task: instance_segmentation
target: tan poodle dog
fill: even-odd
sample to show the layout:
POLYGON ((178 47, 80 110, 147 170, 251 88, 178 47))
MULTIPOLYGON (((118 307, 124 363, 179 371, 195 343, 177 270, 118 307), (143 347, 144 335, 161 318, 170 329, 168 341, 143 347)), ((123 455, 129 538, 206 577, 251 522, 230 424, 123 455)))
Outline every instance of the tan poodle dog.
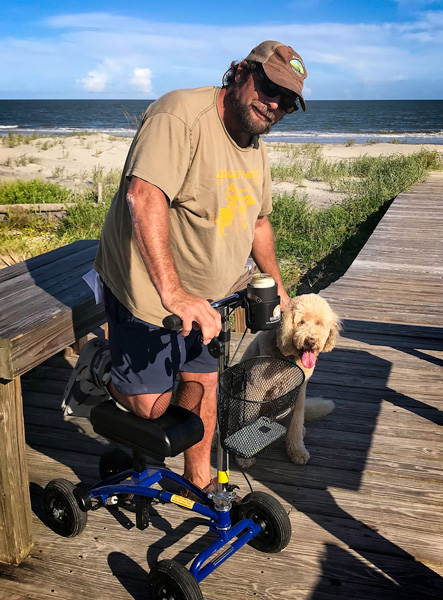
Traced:
MULTIPOLYGON (((329 352, 334 348, 341 328, 340 319, 332 310, 326 300, 315 294, 306 294, 291 299, 288 305, 282 310, 281 321, 277 329, 265 331, 258 333, 243 355, 243 360, 259 356, 275 356, 295 362, 303 371, 305 375, 305 380, 298 394, 289 427, 286 436, 286 447, 288 455, 294 464, 306 464, 310 456, 304 445, 304 420, 313 420, 329 414, 334 408, 334 402, 320 398, 306 398, 306 389, 307 383, 314 371, 318 355, 322 352, 329 352)), ((243 469, 253 464, 256 459, 236 459, 243 469)))

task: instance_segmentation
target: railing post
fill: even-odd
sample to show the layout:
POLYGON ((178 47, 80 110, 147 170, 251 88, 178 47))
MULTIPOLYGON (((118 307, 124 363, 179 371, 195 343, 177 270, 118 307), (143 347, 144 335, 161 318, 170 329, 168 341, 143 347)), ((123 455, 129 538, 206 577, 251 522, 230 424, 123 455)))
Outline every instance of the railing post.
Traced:
POLYGON ((0 379, 0 562, 17 565, 27 556, 33 547, 32 530, 32 516, 29 489, 29 482, 26 458, 26 449, 21 388, 20 378, 17 377, 11 381, 0 379))

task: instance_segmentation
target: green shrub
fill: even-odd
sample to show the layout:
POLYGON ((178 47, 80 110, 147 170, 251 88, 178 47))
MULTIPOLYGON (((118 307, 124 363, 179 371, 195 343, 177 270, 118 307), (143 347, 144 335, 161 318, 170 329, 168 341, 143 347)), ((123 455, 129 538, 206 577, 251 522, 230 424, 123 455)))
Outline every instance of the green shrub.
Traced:
POLYGON ((279 198, 274 199, 274 207, 270 217, 276 242, 276 250, 278 258, 287 261, 296 263, 301 273, 311 268, 322 258, 328 254, 345 240, 349 225, 346 209, 335 205, 327 210, 321 210, 310 207, 306 197, 301 198, 294 196, 285 195, 279 198))
MULTIPOLYGON (((285 195, 274 199, 273 208, 270 218, 274 231, 277 256, 287 271, 287 265, 292 263, 298 267, 300 273, 304 273, 341 246, 344 242, 357 232, 360 225, 387 202, 412 186, 415 182, 423 180, 429 170, 442 168, 439 153, 424 150, 408 156, 399 155, 384 157, 372 157, 364 156, 353 161, 340 161, 336 163, 329 163, 321 158, 315 158, 310 165, 311 176, 321 173, 324 179, 347 175, 348 179, 344 178, 340 180, 341 188, 349 194, 341 203, 325 210, 311 207, 306 196, 302 197, 285 195)), ((285 279, 285 283, 290 285, 294 282, 285 279)))
POLYGON ((76 205, 69 207, 66 217, 60 224, 57 233, 59 237, 64 237, 67 243, 80 239, 99 239, 105 216, 109 208, 109 203, 107 202, 103 205, 95 203, 92 199, 80 199, 76 205))
POLYGON ((45 182, 38 179, 28 181, 16 180, 12 182, 0 183, 0 204, 19 204, 52 203, 64 203, 73 201, 71 192, 57 184, 45 182))

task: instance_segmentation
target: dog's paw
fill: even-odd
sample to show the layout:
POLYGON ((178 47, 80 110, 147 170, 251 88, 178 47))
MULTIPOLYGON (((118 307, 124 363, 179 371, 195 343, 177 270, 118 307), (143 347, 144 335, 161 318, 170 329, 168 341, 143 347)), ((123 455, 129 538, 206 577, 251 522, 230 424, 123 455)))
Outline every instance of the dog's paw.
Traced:
POLYGON ((305 464, 309 461, 310 455, 307 449, 303 446, 297 446, 295 447, 287 445, 287 453, 289 457, 293 463, 301 465, 305 464))
POLYGON ((235 458, 236 463, 238 464, 240 468, 244 469, 248 469, 249 468, 254 464, 255 464, 256 460, 255 458, 245 459, 247 458, 235 458))

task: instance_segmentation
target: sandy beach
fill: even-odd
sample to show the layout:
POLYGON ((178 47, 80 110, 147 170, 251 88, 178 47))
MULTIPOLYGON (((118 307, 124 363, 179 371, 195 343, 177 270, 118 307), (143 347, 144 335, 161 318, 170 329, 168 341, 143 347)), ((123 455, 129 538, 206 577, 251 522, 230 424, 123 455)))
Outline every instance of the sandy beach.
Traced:
MULTIPOLYGON (((19 179, 27 180, 38 178, 59 184, 75 191, 83 191, 85 187, 94 185, 92 181, 94 173, 98 171, 106 172, 115 169, 121 171, 132 139, 97 133, 92 135, 81 135, 40 138, 32 140, 26 144, 20 144, 12 148, 0 143, 0 181, 19 179)), ((320 145, 321 156, 330 161, 355 158, 364 155, 374 156, 398 154, 411 154, 423 148, 430 151, 437 150, 443 158, 443 146, 426 144, 421 145, 409 144, 377 143, 352 145, 338 144, 320 145)), ((286 182, 273 182, 273 190, 275 194, 291 193, 295 191, 306 194, 311 204, 318 207, 327 206, 340 199, 340 193, 332 192, 325 182, 305 179, 297 185, 286 182)), ((290 164, 294 159, 294 155, 306 145, 270 142, 266 144, 271 165, 290 164)))

